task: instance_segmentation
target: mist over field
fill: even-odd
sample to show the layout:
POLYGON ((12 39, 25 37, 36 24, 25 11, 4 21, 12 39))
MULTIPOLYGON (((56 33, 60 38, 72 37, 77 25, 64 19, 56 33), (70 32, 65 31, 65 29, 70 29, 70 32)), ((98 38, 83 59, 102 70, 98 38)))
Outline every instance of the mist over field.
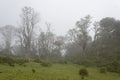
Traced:
POLYGON ((0 80, 58 80, 120 80, 120 16, 119 18, 120 10, 119 12, 120 6, 120 1, 116 0, 112 1, 112 0, 70 0, 31 0, 1 0, 0 3, 0 61, 0 80))

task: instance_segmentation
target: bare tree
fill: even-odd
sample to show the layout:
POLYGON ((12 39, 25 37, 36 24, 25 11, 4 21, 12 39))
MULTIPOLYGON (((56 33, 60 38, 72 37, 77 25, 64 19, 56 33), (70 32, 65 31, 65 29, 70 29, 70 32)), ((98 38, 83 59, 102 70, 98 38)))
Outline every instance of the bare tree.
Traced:
MULTIPOLYGON (((15 27, 10 25, 6 25, 6 26, 0 28, 0 33, 1 33, 4 45, 4 49, 7 54, 13 53, 11 52, 12 44, 12 43, 16 42, 14 41, 15 37, 15 33, 16 29, 15 27)), ((2 44, 2 46, 3 46, 3 45, 2 44)))
POLYGON ((19 34, 18 37, 19 37, 21 48, 24 50, 25 56, 27 59, 30 59, 31 49, 31 47, 33 39, 34 29, 36 25, 39 21, 39 17, 37 13, 35 12, 33 8, 29 7, 24 7, 22 10, 21 19, 21 23, 19 31, 18 30, 19 34))
POLYGON ((55 35, 51 32, 51 27, 50 29, 51 25, 48 23, 46 23, 47 29, 47 31, 46 32, 42 32, 39 34, 38 41, 38 49, 39 57, 42 58, 40 57, 44 58, 48 57, 48 54, 49 56, 52 52, 54 47, 54 39, 55 35))

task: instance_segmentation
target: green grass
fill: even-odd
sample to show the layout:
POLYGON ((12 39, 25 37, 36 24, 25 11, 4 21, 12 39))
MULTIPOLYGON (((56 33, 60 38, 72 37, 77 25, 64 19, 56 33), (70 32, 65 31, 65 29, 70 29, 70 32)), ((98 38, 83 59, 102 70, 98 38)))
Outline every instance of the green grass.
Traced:
MULTIPOLYGON (((78 73, 79 73, 79 70, 82 66, 77 65, 73 64, 55 64, 50 67, 42 67, 40 64, 36 63, 28 63, 26 67, 17 65, 15 67, 11 67, 6 65, 0 65, 0 72, 2 72, 4 73, 0 73, 0 80, 81 80, 81 78, 78 73), (36 71, 34 74, 32 71, 32 69, 35 69, 36 71)), ((120 80, 120 75, 119 75, 115 73, 109 73, 107 72, 106 74, 102 74, 98 72, 100 71, 96 68, 89 68, 91 67, 87 68, 89 73, 89 76, 84 79, 87 80, 120 80)))

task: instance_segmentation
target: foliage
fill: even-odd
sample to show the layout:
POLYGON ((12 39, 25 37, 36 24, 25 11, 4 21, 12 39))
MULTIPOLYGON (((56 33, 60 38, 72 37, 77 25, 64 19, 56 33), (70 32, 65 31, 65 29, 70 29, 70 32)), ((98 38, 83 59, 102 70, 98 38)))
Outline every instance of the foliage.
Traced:
POLYGON ((16 65, 14 65, 15 63, 14 59, 10 57, 4 56, 0 56, 0 63, 3 64, 8 64, 10 66, 14 67, 16 65))
POLYGON ((84 79, 85 76, 88 76, 88 70, 85 68, 81 68, 79 71, 79 75, 81 75, 81 79, 84 79))
POLYGON ((28 60, 22 58, 18 58, 6 56, 0 56, 0 63, 3 64, 7 64, 12 67, 16 66, 15 65, 15 64, 22 65, 25 67, 26 67, 25 63, 28 63, 28 60))
MULTIPOLYGON (((9 67, 8 65, 4 65, 0 64, 0 72, 3 72, 1 73, 0 74, 0 80, 9 80, 7 79, 14 80, 81 80, 81 78, 78 74, 78 71, 81 67, 82 69, 82 66, 73 64, 65 64, 67 65, 61 64, 54 64, 50 67, 49 68, 45 68, 41 66, 40 65, 39 63, 35 63, 31 62, 33 63, 27 63, 28 66, 27 67, 23 67, 19 65, 18 65, 13 68, 9 67), (33 75, 32 70, 33 69, 37 70, 36 71, 33 75)), ((84 80, 120 80, 120 76, 117 75, 119 74, 113 73, 109 73, 109 72, 106 74, 102 75, 98 72, 98 68, 92 67, 87 67, 88 70, 90 75, 89 76, 89 77, 84 80)))
POLYGON ((34 62, 39 63, 43 62, 39 59, 34 59, 34 62))
POLYGON ((34 69, 32 69, 32 72, 35 73, 37 71, 34 69))
POLYGON ((106 73, 107 71, 106 67, 100 67, 100 73, 106 73))
POLYGON ((120 63, 116 61, 112 61, 114 62, 107 64, 107 69, 109 72, 113 72, 120 73, 120 63))
POLYGON ((15 63, 21 65, 25 66, 24 65, 24 64, 30 62, 26 59, 18 58, 16 60, 15 58, 15 63))
POLYGON ((51 63, 46 61, 42 61, 41 64, 41 66, 45 67, 49 67, 53 65, 51 63))
POLYGON ((76 21, 76 27, 72 29, 70 29, 67 35, 67 37, 65 36, 57 36, 52 32, 50 23, 46 23, 47 31, 42 31, 37 36, 35 29, 37 29, 36 26, 39 21, 38 17, 39 15, 35 12, 33 8, 29 7, 24 7, 22 10, 20 28, 14 28, 14 26, 12 26, 8 25, 0 28, 0 35, 1 33, 3 44, 1 41, 0 49, 0 53, 7 53, 4 55, 8 54, 6 55, 8 56, 0 56, 0 63, 2 64, 6 64, 13 67, 17 64, 22 65, 25 67, 27 67, 25 63, 30 62, 27 60, 32 60, 37 63, 41 64, 42 66, 47 67, 51 66, 51 62, 63 64, 67 64, 67 62, 72 62, 80 65, 89 66, 97 66, 101 67, 100 69, 100 73, 106 73, 106 68, 108 72, 113 72, 120 73, 120 20, 117 20, 113 18, 107 17, 102 19, 98 22, 96 22, 92 25, 91 22, 91 18, 89 15, 82 18, 78 21, 76 21), (93 39, 93 41, 90 35, 91 26, 95 26, 94 27, 94 31, 95 35, 93 39), (13 59, 13 55, 12 53, 16 54, 14 55, 19 55, 19 54, 25 57, 27 59, 16 58, 15 56, 13 59), (42 59, 46 60, 48 61, 42 61, 42 59), (15 39, 17 44, 12 44, 15 43, 15 39), (65 54, 65 56, 61 55, 65 54), (17 39, 16 37, 17 34, 17 39), (34 58, 37 57, 36 59, 34 58))

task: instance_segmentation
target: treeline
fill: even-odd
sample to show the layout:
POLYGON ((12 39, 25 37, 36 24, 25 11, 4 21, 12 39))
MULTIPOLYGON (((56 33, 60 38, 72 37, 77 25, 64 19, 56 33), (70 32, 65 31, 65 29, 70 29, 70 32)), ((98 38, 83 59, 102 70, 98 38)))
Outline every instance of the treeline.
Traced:
POLYGON ((39 24, 39 15, 33 8, 29 7, 25 7, 22 9, 22 13, 20 17, 21 18, 21 22, 19 26, 15 27, 10 25, 5 26, 0 28, 1 41, 0 48, 0 53, 1 55, 18 56, 24 58, 29 61, 34 60, 32 59, 41 60, 45 60, 53 62, 65 63, 70 62, 83 65, 90 66, 99 66, 105 67, 110 71, 116 72, 120 71, 120 41, 120 20, 117 20, 113 18, 108 17, 104 18, 97 22, 92 22, 90 14, 82 18, 78 21, 76 21, 75 26, 74 28, 69 30, 66 36, 57 36, 52 32, 50 23, 45 23, 48 30, 44 31, 40 30, 39 32, 35 31, 36 27, 40 27, 39 24), (94 33, 94 37, 91 37, 90 33, 91 29, 94 33))
POLYGON ((80 19, 80 20, 76 22, 76 27, 73 29, 69 30, 69 34, 68 34, 70 38, 70 42, 67 45, 66 59, 72 61, 74 63, 80 64, 88 66, 93 66, 104 67, 109 71, 114 72, 118 72, 120 73, 120 40, 120 20, 117 20, 113 18, 108 17, 104 18, 98 22, 94 22, 92 25, 91 18, 89 15, 85 17, 80 19), (90 28, 90 26, 94 26, 94 28, 93 29, 95 34, 93 40, 89 34, 90 28))
POLYGON ((24 57, 26 59, 30 61, 30 60, 35 59, 41 59, 54 61, 61 60, 61 56, 62 56, 61 52, 63 51, 64 42, 65 38, 62 36, 57 36, 52 32, 51 28, 51 24, 46 22, 45 24, 47 29, 46 31, 42 31, 41 29, 36 31, 36 29, 39 29, 39 15, 33 8, 29 7, 24 7, 22 10, 22 14, 20 16, 21 21, 20 22, 19 26, 15 27, 11 25, 7 25, 2 27, 0 27, 1 42, 0 47, 0 51, 1 55, 5 55, 14 56, 24 57))

